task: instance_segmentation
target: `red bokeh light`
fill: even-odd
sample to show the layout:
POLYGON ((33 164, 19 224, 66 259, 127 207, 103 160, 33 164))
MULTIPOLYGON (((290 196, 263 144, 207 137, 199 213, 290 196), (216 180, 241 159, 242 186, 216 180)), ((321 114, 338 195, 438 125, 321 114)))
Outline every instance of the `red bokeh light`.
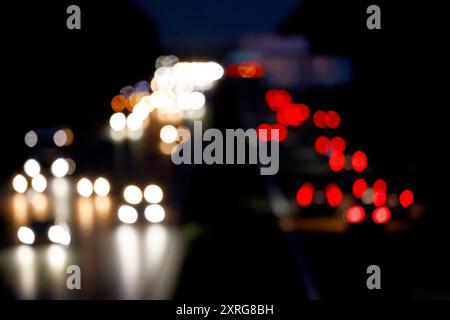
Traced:
MULTIPOLYGON (((288 133, 287 129, 284 125, 280 124, 275 124, 271 126, 272 131, 273 129, 277 129, 279 130, 278 137, 278 141, 284 141, 287 137, 288 133)), ((271 140, 273 137, 274 139, 274 135, 272 132, 270 135, 271 140)))
POLYGON ((391 214, 390 209, 385 206, 383 206, 375 209, 372 214, 372 218, 375 223, 380 224, 386 223, 390 220, 391 216, 391 214))
POLYGON ((237 67, 237 71, 238 75, 242 78, 260 78, 263 76, 264 72, 262 64, 254 61, 250 61, 248 62, 244 62, 240 63, 237 67))
POLYGON ((319 136, 316 140, 314 146, 317 153, 324 155, 328 152, 329 148, 329 140, 327 137, 323 136, 319 136))
POLYGON ((365 180, 361 178, 359 178, 353 183, 352 190, 353 194, 355 197, 356 198, 361 198, 367 190, 368 186, 365 180))
POLYGON ((338 127, 341 121, 340 115, 335 111, 328 111, 325 115, 325 124, 330 128, 334 129, 338 127))
POLYGON ((264 69, 263 65, 259 62, 255 61, 250 61, 246 62, 242 62, 238 64, 230 64, 226 67, 226 71, 227 76, 231 77, 242 78, 259 78, 263 77, 264 73, 264 69))
POLYGON ((364 152, 360 151, 356 151, 353 155, 351 160, 353 169, 357 172, 361 172, 365 170, 367 166, 367 157, 364 152))
POLYGON ((334 183, 331 183, 326 187, 325 192, 326 198, 328 203, 331 207, 335 207, 339 205, 342 201, 343 196, 341 191, 339 187, 334 183))
POLYGON ((375 190, 372 196, 372 201, 373 205, 377 206, 377 207, 381 206, 385 204, 387 199, 387 196, 385 192, 380 190, 377 190, 376 192, 375 190))
POLYGON ((406 207, 410 206, 414 201, 414 196, 411 190, 405 190, 400 194, 399 199, 401 206, 406 207))
POLYGON ((274 111, 277 111, 287 106, 292 103, 292 98, 289 93, 285 90, 280 90, 270 89, 272 90, 268 90, 265 96, 266 101, 270 109, 274 111))
POLYGON ((337 137, 333 137, 330 142, 330 149, 333 151, 345 152, 344 151, 346 147, 346 143, 345 141, 342 137, 338 136, 335 136, 337 137))
POLYGON ((315 125, 319 128, 325 128, 326 126, 326 119, 325 121, 326 116, 326 112, 320 110, 316 112, 315 113, 313 116, 313 121, 315 125))
POLYGON ((286 126, 297 126, 301 124, 301 116, 298 110, 298 109, 295 108, 291 106, 281 107, 277 112, 277 119, 278 123, 279 123, 286 126))
POLYGON ((313 200, 314 194, 314 186, 310 183, 304 183, 300 188, 297 193, 296 198, 296 200, 299 206, 305 207, 310 205, 313 200))
POLYGON ((374 192, 381 191, 385 193, 386 193, 387 189, 387 185, 386 183, 383 179, 379 179, 374 182, 373 187, 374 192))
POLYGON ((303 122, 310 118, 310 109, 307 105, 303 104, 296 104, 296 105, 298 108, 301 115, 301 121, 303 122))
POLYGON ((350 223, 359 223, 365 220, 365 211, 363 207, 359 206, 353 206, 349 208, 346 213, 346 220, 350 223))
POLYGON ((303 104, 289 104, 282 107, 277 111, 277 121, 281 124, 288 126, 298 126, 308 119, 310 114, 309 107, 303 104))
POLYGON ((278 123, 283 125, 288 126, 290 125, 291 121, 289 117, 289 111, 285 111, 287 110, 284 108, 280 108, 277 112, 276 116, 277 120, 278 123))
POLYGON ((329 158, 329 166, 332 171, 337 172, 342 170, 345 166, 345 157, 343 153, 338 151, 333 151, 335 152, 332 152, 329 158))

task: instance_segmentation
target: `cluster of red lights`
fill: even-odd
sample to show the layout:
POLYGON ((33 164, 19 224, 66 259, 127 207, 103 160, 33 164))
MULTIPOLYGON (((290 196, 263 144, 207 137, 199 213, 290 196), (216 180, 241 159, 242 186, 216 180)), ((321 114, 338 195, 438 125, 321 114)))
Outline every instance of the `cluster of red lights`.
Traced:
POLYGON ((274 89, 267 92, 265 98, 270 109, 276 113, 277 123, 272 125, 267 123, 260 124, 257 128, 257 134, 259 139, 265 141, 275 140, 274 139, 273 129, 278 129, 279 133, 278 141, 284 141, 288 135, 287 126, 299 126, 307 120, 310 116, 310 111, 309 107, 303 104, 298 104, 294 103, 292 98, 288 91, 284 90, 278 90, 274 89))
MULTIPOLYGON (((296 198, 297 202, 300 206, 305 207, 310 206, 314 199, 315 191, 314 186, 310 183, 306 181, 300 188, 297 193, 296 198)), ((329 206, 334 207, 338 207, 341 203, 343 198, 343 194, 341 190, 338 185, 334 183, 330 183, 325 189, 325 194, 326 200, 329 206)))
POLYGON ((226 68, 226 72, 227 76, 231 77, 240 78, 259 78, 263 77, 264 73, 264 69, 263 65, 259 62, 255 61, 250 61, 246 62, 242 62, 237 64, 229 64, 226 68))
MULTIPOLYGON (((324 136, 320 136, 316 139, 314 147, 317 153, 329 156, 329 166, 332 171, 337 172, 343 170, 345 167, 346 162, 346 158, 344 154, 346 147, 346 142, 341 136, 336 136, 331 139, 324 136)), ((365 170, 367 166, 367 157, 364 152, 360 151, 356 151, 351 157, 351 166, 355 172, 361 172, 365 170)))
MULTIPOLYGON (((257 131, 259 139, 268 141, 273 139, 272 129, 279 129, 279 141, 285 140, 288 133, 287 126, 299 126, 310 118, 311 112, 309 106, 294 103, 291 95, 286 90, 272 89, 267 91, 265 98, 266 102, 270 109, 276 113, 277 124, 272 125, 264 123, 258 126, 257 131)), ((335 136, 331 138, 321 135, 315 139, 314 148, 318 154, 328 157, 328 164, 331 171, 336 172, 353 169, 357 173, 363 172, 368 167, 368 157, 363 151, 358 150, 351 154, 345 155, 347 144, 344 138, 340 136, 335 136)), ((370 188, 364 178, 359 178, 352 184, 352 192, 355 199, 360 199, 364 196, 370 195, 370 200, 375 208, 372 213, 372 221, 378 224, 387 223, 391 217, 391 212, 387 205, 387 183, 382 179, 376 180, 371 189, 371 193, 366 195, 370 188)), ((320 129, 337 129, 341 123, 341 118, 338 112, 331 110, 327 111, 319 110, 313 114, 312 119, 315 126, 320 129)), ((317 191, 311 183, 306 182, 297 190, 296 199, 299 206, 304 207, 310 206, 314 200, 317 191)), ((329 183, 324 191, 327 204, 331 207, 337 207, 341 205, 343 198, 343 192, 336 183, 329 183)), ((360 223, 366 219, 366 211, 362 205, 353 205, 346 210, 346 220, 350 223, 360 223)), ((409 190, 404 190, 399 197, 399 202, 402 207, 410 207, 414 201, 413 193, 409 190)))
POLYGON ((272 111, 276 112, 282 108, 286 107, 291 104, 293 103, 292 97, 291 96, 288 91, 284 90, 270 89, 272 90, 268 90, 265 96, 266 103, 267 103, 269 107, 272 111))
POLYGON ((341 121, 340 115, 336 111, 330 110, 332 111, 328 111, 318 110, 313 116, 313 121, 315 125, 319 128, 324 129, 328 127, 328 128, 335 129, 340 125, 341 121))
MULTIPOLYGON (((354 205, 349 208, 346 212, 346 220, 350 223, 359 223, 363 222, 366 218, 366 212, 363 207, 358 205, 354 205)), ((381 206, 374 209, 372 213, 372 221, 378 224, 382 224, 386 223, 390 220, 391 216, 391 212, 389 208, 385 206, 381 206)))
MULTIPOLYGON (((385 205, 387 200, 387 183, 382 179, 377 179, 372 186, 372 195, 371 197, 372 203, 376 208, 372 214, 372 218, 375 223, 384 223, 389 221, 391 216, 390 209, 385 205)), ((357 223, 364 220, 365 213, 363 208, 359 206, 353 206, 347 210, 346 218, 348 222, 357 223)), ((367 182, 363 179, 359 178, 352 184, 352 190, 354 197, 358 199, 363 197, 369 189, 367 182)), ((407 208, 413 204, 414 198, 412 191, 408 190, 404 190, 399 197, 400 206, 407 208)))
POLYGON ((310 111, 309 107, 303 104, 299 104, 293 103, 293 100, 290 94, 285 90, 277 90, 268 90, 265 97, 266 101, 268 105, 271 110, 277 113, 276 117, 278 123, 287 126, 300 126, 304 122, 310 117, 310 111))
MULTIPOLYGON (((389 220, 390 216, 390 209, 386 207, 386 197, 387 186, 384 180, 380 179, 374 182, 372 199, 374 206, 381 210, 374 209, 373 220, 378 223, 382 223, 385 219, 389 220)), ((316 191, 314 187, 310 182, 305 182, 299 189, 296 195, 296 199, 299 206, 306 207, 312 204, 316 191)), ((340 205, 344 196, 338 185, 334 183, 330 183, 325 189, 325 195, 328 205, 332 207, 336 207, 340 205)), ((349 208, 346 216, 348 221, 354 223, 364 221, 365 213, 364 207, 355 205, 349 208)), ((360 198, 365 194, 368 189, 368 185, 364 179, 360 178, 353 183, 352 190, 355 198, 360 198)), ((402 207, 407 207, 411 206, 414 200, 413 193, 409 190, 405 190, 400 195, 399 200, 402 207)))
POLYGON ((346 148, 346 142, 342 137, 338 136, 333 137, 332 139, 328 139, 327 137, 323 136, 319 136, 316 140, 314 145, 315 149, 319 154, 324 155, 329 155, 333 153, 334 152, 339 152, 343 153, 346 148))
POLYGON ((298 126, 300 125, 309 118, 310 114, 309 108, 303 104, 290 104, 280 109, 277 113, 277 119, 278 123, 288 126, 298 126))

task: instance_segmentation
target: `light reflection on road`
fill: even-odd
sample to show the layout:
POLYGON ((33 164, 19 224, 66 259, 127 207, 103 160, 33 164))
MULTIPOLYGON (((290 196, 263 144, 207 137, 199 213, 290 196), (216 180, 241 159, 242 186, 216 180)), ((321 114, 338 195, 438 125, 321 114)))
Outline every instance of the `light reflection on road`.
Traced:
POLYGON ((13 245, 0 251, 0 280, 15 293, 17 298, 26 299, 170 299, 173 295, 185 250, 183 235, 177 226, 161 224, 150 224, 142 220, 134 225, 118 225, 116 214, 116 206, 111 197, 98 197, 86 198, 73 195, 71 189, 63 187, 64 181, 58 180, 59 186, 52 190, 49 197, 45 194, 16 194, 9 196, 10 209, 6 216, 12 230, 11 241, 13 245), (41 235, 39 241, 31 246, 18 244, 16 232, 19 226, 28 225, 32 222, 55 218, 67 220, 71 228, 73 242, 68 247, 50 243, 45 234, 41 235), (66 286, 67 275, 66 270, 71 263, 81 267, 81 290, 69 290, 66 286))

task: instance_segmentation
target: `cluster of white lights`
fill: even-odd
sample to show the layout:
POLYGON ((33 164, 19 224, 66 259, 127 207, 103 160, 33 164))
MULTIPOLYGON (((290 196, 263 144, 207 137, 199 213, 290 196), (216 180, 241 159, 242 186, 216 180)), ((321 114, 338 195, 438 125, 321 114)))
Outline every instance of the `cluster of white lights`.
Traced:
MULTIPOLYGON (((31 180, 31 186, 35 191, 40 193, 45 191, 47 187, 47 179, 42 175, 37 172, 32 171, 33 176, 31 180)), ((13 178, 12 182, 12 186, 15 192, 20 193, 25 193, 27 190, 29 185, 28 181, 25 176, 22 175, 22 174, 18 174, 13 178)), ((28 169, 28 174, 31 178, 30 172, 28 169)))
MULTIPOLYGON (((154 223, 158 223, 162 222, 165 218, 165 211, 163 207, 159 204, 151 204, 146 207, 144 211, 144 215, 147 221, 154 223)), ((138 214, 137 210, 133 207, 129 205, 121 205, 118 210, 118 217, 121 222, 128 224, 132 224, 136 222, 138 218, 138 214)))
MULTIPOLYGON (((46 190, 47 184, 46 178, 40 174, 41 170, 41 166, 40 166, 39 162, 34 159, 30 159, 25 162, 24 167, 24 171, 27 176, 31 178, 31 186, 35 191, 39 192, 43 192, 46 190)), ((12 186, 14 190, 18 193, 24 193, 28 188, 29 184, 27 178, 21 174, 17 174, 12 181, 12 186)))
POLYGON ((134 106, 132 112, 127 115, 121 112, 113 113, 109 121, 112 139, 119 140, 127 136, 132 139, 141 137, 143 135, 134 133, 139 133, 144 127, 148 118, 153 110, 158 110, 158 115, 176 116, 178 118, 186 118, 193 119, 202 117, 204 113, 205 97, 203 92, 211 88, 217 80, 223 76, 224 72, 222 66, 215 62, 179 62, 175 56, 162 56, 157 59, 156 70, 150 84, 153 93, 145 92, 134 106))
POLYGON ((78 181, 77 186, 77 190, 78 194, 84 197, 90 197, 95 191, 95 194, 102 197, 106 197, 109 193, 111 188, 110 184, 106 178, 100 177, 99 177, 93 183, 87 178, 82 178, 78 181))
POLYGON ((184 92, 204 91, 210 89, 214 83, 222 77, 224 73, 224 69, 217 62, 180 62, 173 60, 158 66, 153 79, 151 82, 151 87, 153 91, 171 91, 175 93, 184 92))
POLYGON ((163 198, 163 191, 158 185, 152 184, 146 187, 143 193, 140 188, 134 185, 130 185, 125 188, 123 194, 124 199, 129 205, 123 205, 118 208, 118 217, 120 221, 127 224, 131 224, 136 222, 138 218, 138 211, 133 207, 131 205, 136 205, 142 202, 143 199, 150 204, 144 209, 144 216, 149 222, 156 223, 162 222, 165 217, 165 209, 159 204, 163 198))
MULTIPOLYGON (((50 227, 47 234, 49 240, 54 243, 65 245, 69 245, 71 241, 71 237, 69 227, 64 223, 60 223, 62 224, 57 224, 50 227)), ((34 243, 36 238, 34 231, 30 228, 25 226, 21 226, 17 231, 17 235, 20 242, 24 244, 30 245, 34 243)))
MULTIPOLYGON (((29 159, 24 163, 23 170, 26 175, 18 174, 12 179, 12 187, 15 192, 20 193, 25 193, 30 185, 34 191, 41 193, 47 189, 47 179, 41 172, 41 166, 37 160, 33 159, 29 159), (30 183, 27 179, 27 177, 31 179, 30 183)), ((67 159, 61 158, 57 158, 51 165, 50 170, 54 177, 61 178, 68 174, 72 174, 75 170, 75 164, 73 160, 68 158, 67 159)))
POLYGON ((117 141, 121 141, 125 138, 132 140, 137 140, 141 138, 143 134, 144 126, 149 113, 142 112, 142 103, 140 102, 136 104, 132 112, 126 116, 124 113, 120 112, 113 113, 109 120, 110 130, 110 134, 112 139, 117 141))
POLYGON ((148 203, 155 204, 161 202, 163 198, 163 191, 158 185, 154 184, 149 184, 151 185, 146 186, 143 193, 138 186, 134 185, 130 185, 125 188, 123 192, 123 196, 125 201, 130 204, 135 205, 140 204, 144 198, 148 203))
POLYGON ((223 76, 224 70, 217 62, 178 62, 177 59, 168 59, 163 63, 157 64, 157 69, 151 82, 152 93, 149 100, 151 109, 157 109, 163 113, 185 113, 186 111, 201 110, 205 104, 205 97, 202 92, 211 88, 215 82, 223 76))
MULTIPOLYGON (((73 133, 71 129, 67 128, 63 129, 61 129, 56 131, 53 135, 53 141, 56 146, 61 147, 70 145, 73 141, 73 133)), ((30 130, 25 134, 24 139, 25 144, 29 147, 32 148, 37 144, 39 139, 37 134, 34 130, 30 130)))

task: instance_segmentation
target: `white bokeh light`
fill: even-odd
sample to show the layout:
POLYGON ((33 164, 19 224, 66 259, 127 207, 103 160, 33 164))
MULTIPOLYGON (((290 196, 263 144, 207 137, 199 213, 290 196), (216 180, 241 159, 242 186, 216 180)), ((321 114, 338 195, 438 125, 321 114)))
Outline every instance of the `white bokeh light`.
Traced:
POLYGON ((177 129, 172 125, 167 125, 163 127, 162 126, 160 133, 160 137, 163 142, 168 143, 172 143, 176 141, 178 134, 177 129))
POLYGON ((97 195, 102 196, 104 197, 108 195, 110 191, 110 184, 107 179, 103 178, 104 177, 100 177, 96 179, 94 183, 94 190, 97 195))
POLYGON ((176 98, 176 97, 173 92, 169 91, 156 91, 151 94, 149 99, 151 107, 155 109, 171 109, 175 106, 176 98))
POLYGON ((142 200, 143 197, 142 192, 138 187, 134 185, 130 185, 125 188, 123 192, 123 196, 126 202, 127 202, 131 204, 139 204, 142 200))
POLYGON ((26 145, 31 148, 35 146, 38 142, 38 137, 35 131, 31 130, 25 134, 24 140, 26 145))
POLYGON ((93 185, 91 181, 89 179, 85 178, 82 178, 78 181, 77 186, 77 190, 80 195, 84 197, 88 197, 92 195, 93 191, 93 185))
POLYGON ((143 125, 143 119, 137 114, 133 112, 131 113, 130 113, 126 119, 126 125, 129 130, 133 131, 141 129, 143 125))
POLYGON ((33 230, 28 227, 25 227, 23 226, 19 228, 17 233, 19 241, 22 243, 27 244, 33 244, 35 240, 35 235, 33 231, 33 230))
POLYGON ((146 119, 150 114, 150 113, 152 110, 150 103, 146 102, 141 100, 141 101, 135 105, 133 109, 133 113, 137 115, 141 120, 142 121, 146 119))
POLYGON ((147 202, 155 204, 161 202, 163 198, 163 192, 161 188, 157 185, 153 184, 152 185, 148 185, 144 190, 144 197, 147 202))
POLYGON ((119 207, 118 212, 118 217, 120 221, 127 224, 131 224, 136 222, 138 217, 138 213, 137 213, 136 209, 128 205, 123 205, 119 207))
POLYGON ((71 240, 71 238, 68 226, 59 224, 57 225, 51 226, 48 231, 48 237, 51 242, 60 244, 65 245, 69 245, 71 240))
POLYGON ((158 223, 163 221, 165 217, 165 211, 163 207, 161 205, 157 204, 154 204, 147 206, 144 213, 145 214, 145 218, 150 222, 154 223, 158 223))
POLYGON ((40 164, 34 159, 30 159, 26 161, 24 165, 24 170, 27 175, 32 178, 36 176, 40 173, 41 169, 40 164))
POLYGON ((39 174, 32 179, 31 184, 33 189, 37 192, 43 192, 46 190, 47 186, 47 182, 46 178, 42 175, 39 174))
POLYGON ((113 129, 115 131, 120 131, 124 129, 125 129, 127 122, 126 116, 122 113, 120 112, 115 112, 110 118, 109 122, 111 129, 113 129))
POLYGON ((177 107, 183 110, 196 110, 200 109, 204 106, 205 102, 205 97, 203 93, 199 92, 181 92, 177 94, 177 107))
POLYGON ((52 174, 56 177, 63 177, 68 174, 69 170, 69 164, 67 160, 63 158, 58 158, 53 162, 51 166, 51 170, 52 174))
POLYGON ((61 130, 56 131, 53 136, 53 141, 56 146, 61 147, 65 145, 68 141, 68 137, 66 132, 65 131, 61 129, 61 130))
POLYGON ((28 183, 26 179, 23 175, 19 174, 13 178, 12 185, 14 190, 19 193, 23 193, 27 190, 28 186, 28 183))

